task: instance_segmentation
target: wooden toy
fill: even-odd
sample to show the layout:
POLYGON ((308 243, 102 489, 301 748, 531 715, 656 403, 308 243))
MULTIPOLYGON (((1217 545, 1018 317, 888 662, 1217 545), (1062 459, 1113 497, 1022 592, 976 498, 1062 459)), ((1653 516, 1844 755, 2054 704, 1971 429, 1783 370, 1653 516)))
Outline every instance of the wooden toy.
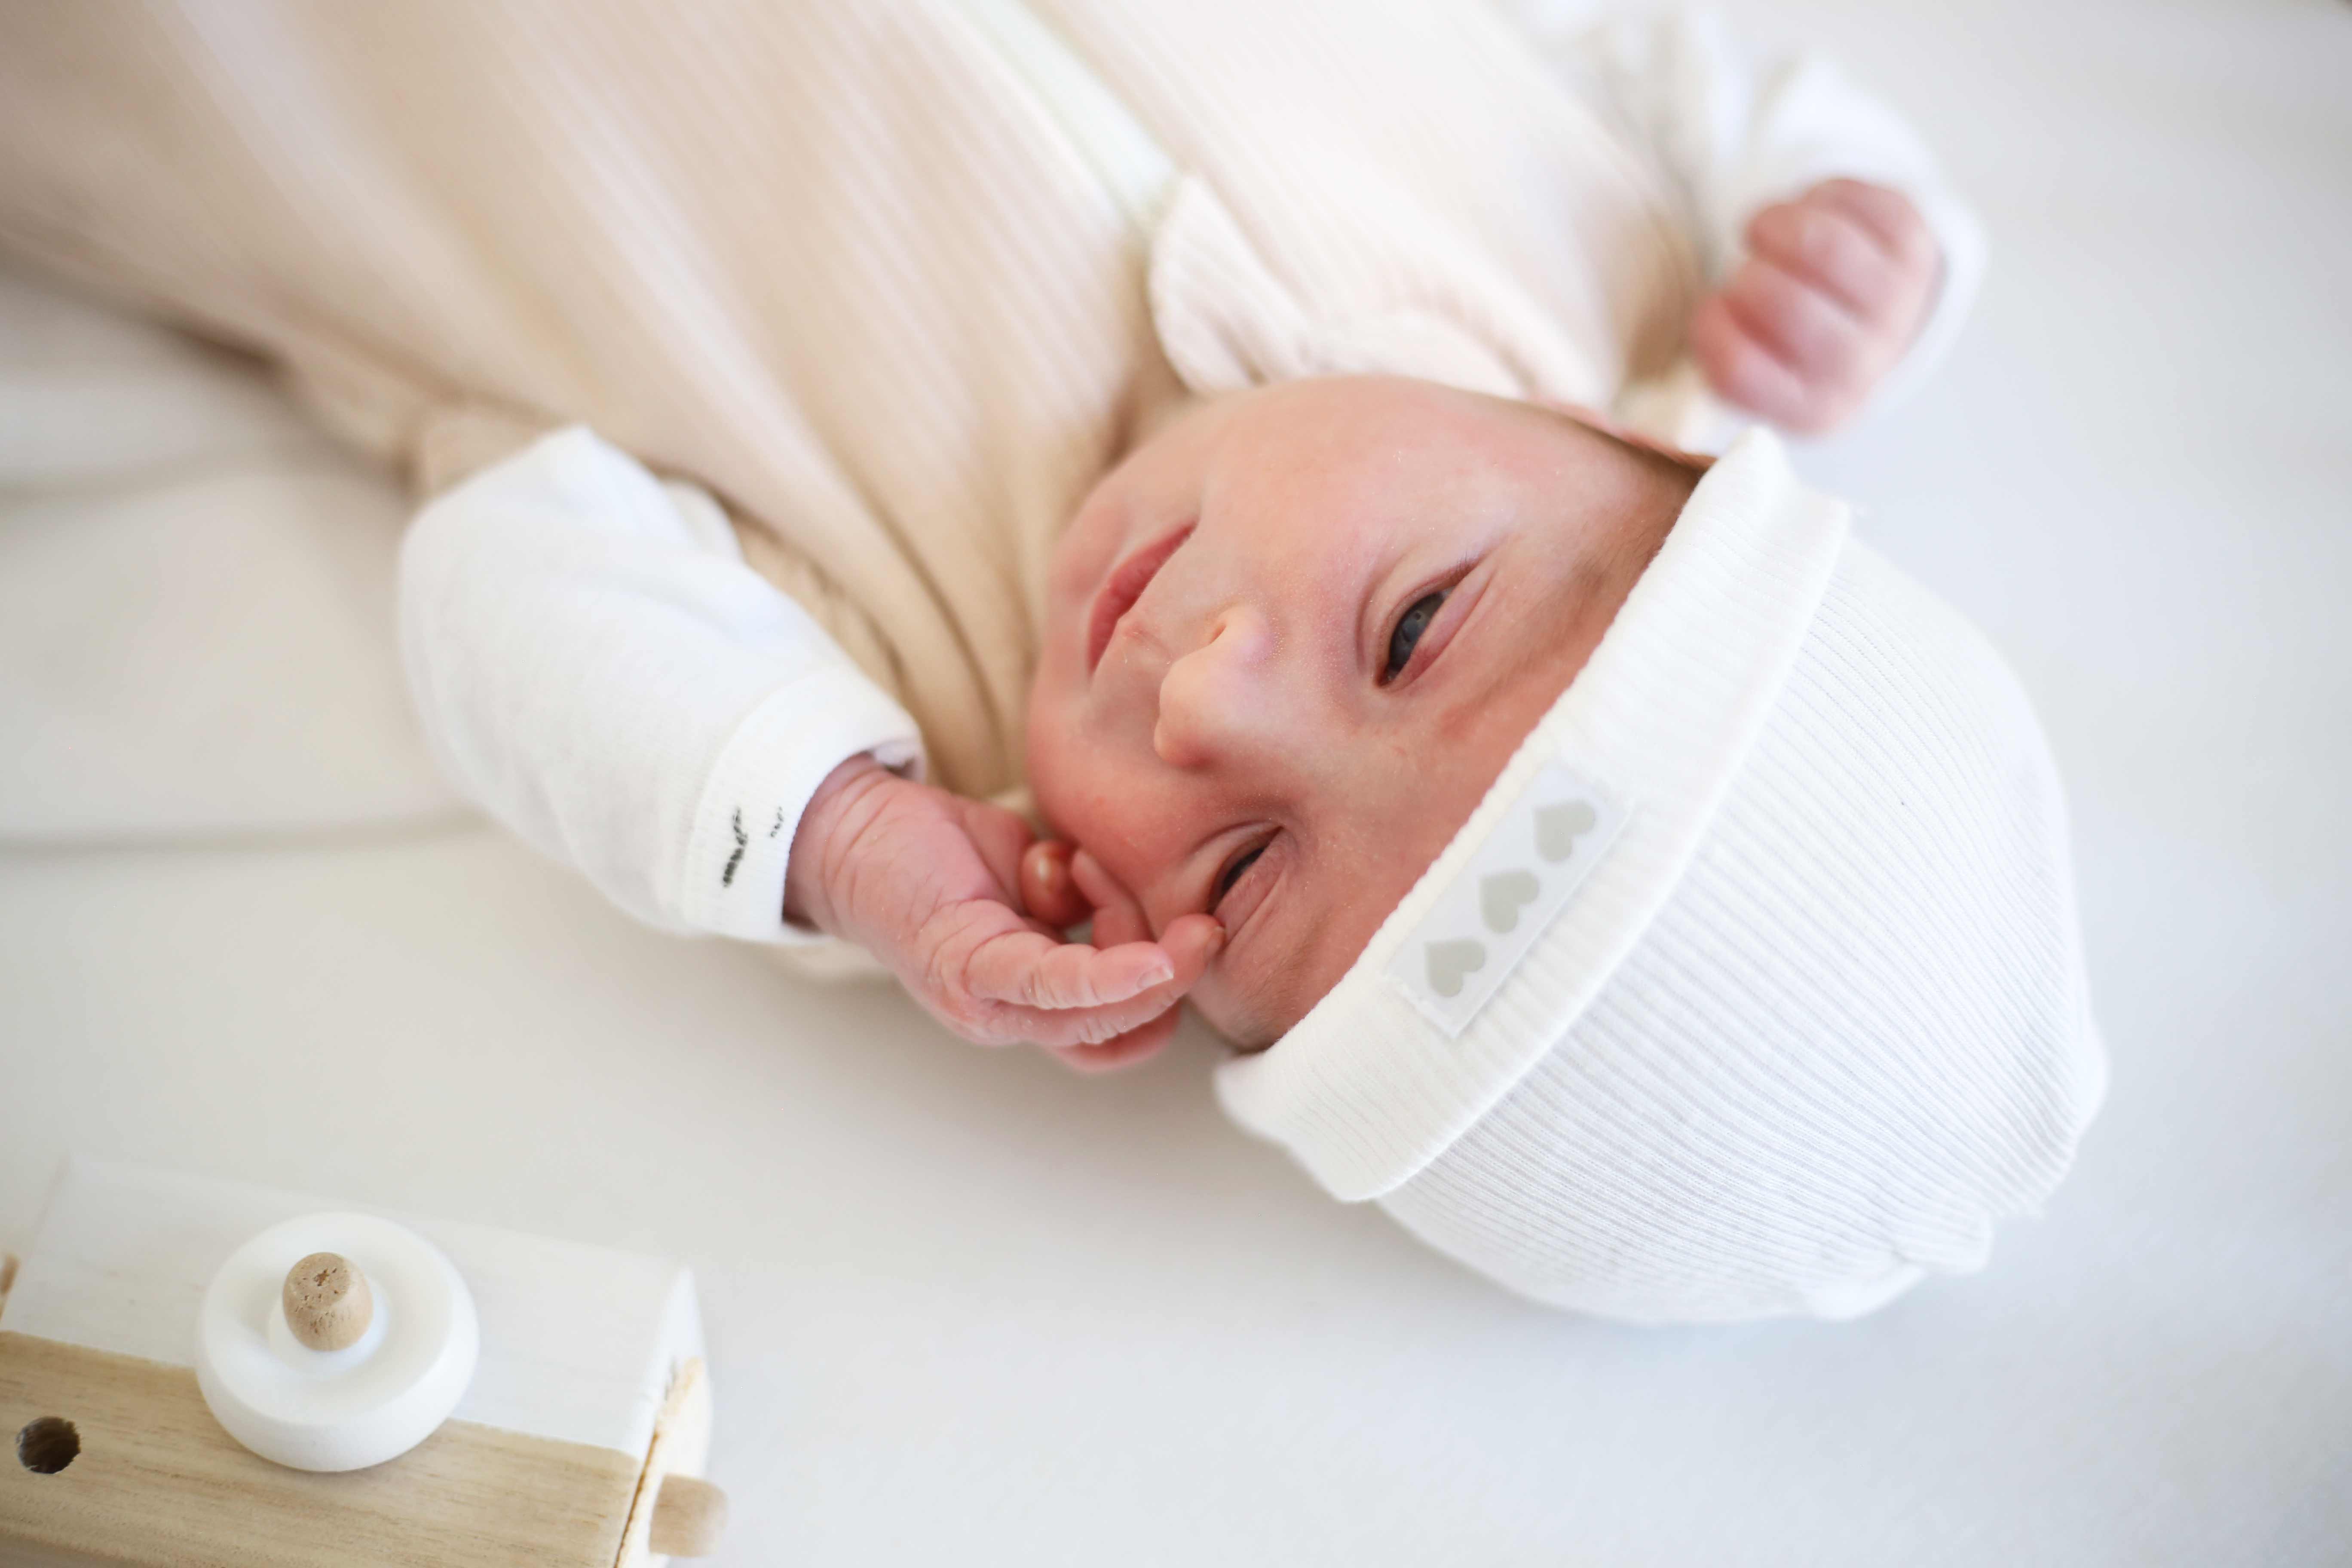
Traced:
POLYGON ((0 1259, 0 1563, 154 1565, 436 1564, 436 1568, 634 1568, 714 1550, 724 1523, 725 1495, 701 1479, 711 1414, 693 1279, 685 1268, 642 1257, 469 1226, 336 1210, 295 1194, 78 1160, 61 1176, 30 1251, 15 1269, 0 1259))

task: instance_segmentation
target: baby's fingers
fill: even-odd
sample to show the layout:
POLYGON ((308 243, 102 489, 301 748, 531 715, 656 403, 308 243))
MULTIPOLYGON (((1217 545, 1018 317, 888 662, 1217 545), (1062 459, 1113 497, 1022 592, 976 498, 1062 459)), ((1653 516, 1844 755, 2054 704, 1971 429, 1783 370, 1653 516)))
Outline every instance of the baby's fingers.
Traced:
POLYGON ((1717 394, 1789 429, 1811 432, 1825 428, 1829 422, 1813 392, 1800 374, 1745 331, 1718 294, 1706 300, 1693 318, 1689 331, 1691 353, 1717 394))
POLYGON ((1748 338, 1760 344, 1810 384, 1844 392, 1843 381, 1855 374, 1864 356, 1862 328, 1852 313, 1801 278, 1769 258, 1757 257, 1745 261, 1718 297, 1738 328, 1748 338))
POLYGON ((1833 178, 1813 188, 1803 199, 1841 210, 1863 226, 1897 264, 1915 269, 1931 266, 1936 258, 1936 239, 1925 218, 1906 197, 1892 189, 1853 179, 1833 178))
POLYGON ((1222 946, 1225 936, 1222 927, 1213 917, 1196 914, 1178 918, 1162 935, 1161 943, 1177 962, 1177 982, 1165 989, 1169 1000, 1165 1010, 1143 1023, 1100 1043, 1047 1047, 1050 1053, 1076 1071, 1094 1073, 1129 1066, 1155 1053, 1171 1039, 1181 1016, 1175 1002, 1191 990, 1222 946))
POLYGON ((1006 931, 989 939, 972 952, 964 968, 966 988, 975 998, 1042 1011, 1097 1007, 1128 1001, 1177 977, 1172 957, 1155 942, 1132 942, 1106 950, 1061 940, 1026 928, 1006 931))
POLYGON ((1179 997, 1197 981, 1223 942, 1223 929, 1213 918, 1198 914, 1180 917, 1158 942, 1138 939, 1107 948, 1060 942, 1031 932, 1011 932, 987 944, 986 969, 973 969, 976 996, 1041 1012, 1098 1009, 1135 1000, 1168 986, 1179 997))
POLYGON ((1021 858, 1020 891, 1024 908, 1032 918, 1059 929, 1066 929, 1087 920, 1091 908, 1072 875, 1073 847, 1065 841, 1046 839, 1030 845, 1021 858))
POLYGON ((1906 278, 1880 241, 1852 215, 1820 201, 1784 203, 1764 208, 1751 220, 1746 234, 1752 251, 1817 287, 1864 320, 1875 320, 1903 310, 1906 278))
POLYGON ((1068 864, 1075 886, 1093 909, 1092 937, 1097 946, 1112 947, 1129 942, 1149 941, 1152 938, 1150 923, 1139 904, 1087 850, 1079 849, 1068 864))
POLYGON ((1168 1029, 1175 1027, 1175 1006, 1198 981, 1223 942, 1223 929, 1211 917, 1190 914, 1171 923, 1160 943, 1138 942, 1104 952, 1078 944, 1066 944, 1072 955, 1113 958, 1133 951, 1161 954, 1171 963, 1171 977, 1124 1000, 1092 1005, 1038 1006, 1012 1002, 981 1002, 986 1013, 985 1038, 996 1041, 1024 1039, 1057 1051, 1076 1047, 1115 1054, 1093 1066, 1135 1058, 1157 1044, 1135 1034, 1166 1015, 1168 1029))
POLYGON ((1046 1047, 1049 1054, 1074 1070, 1087 1074, 1103 1073, 1133 1065, 1157 1053, 1171 1040, 1181 1020, 1181 1010, 1173 1005, 1143 1025, 1100 1044, 1046 1047))

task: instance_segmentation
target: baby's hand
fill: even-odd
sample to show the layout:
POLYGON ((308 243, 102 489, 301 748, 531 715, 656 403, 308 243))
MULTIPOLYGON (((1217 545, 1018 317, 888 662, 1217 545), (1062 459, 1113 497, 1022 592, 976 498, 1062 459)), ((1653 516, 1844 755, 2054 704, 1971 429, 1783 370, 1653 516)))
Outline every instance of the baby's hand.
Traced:
POLYGON ((936 1017, 963 1038, 987 1046, 1034 1041, 1081 1065, 1133 1059, 1173 1033, 1176 1005, 1223 942, 1222 927, 1205 915, 1173 921, 1159 942, 1128 941, 1106 949, 1066 941, 1053 925, 1026 917, 1020 903, 1021 860, 1034 837, 1013 813, 901 779, 864 757, 835 768, 803 814, 789 858, 785 916, 859 943, 888 965, 909 992, 936 1017))
POLYGON ((1907 349, 1927 312, 1941 275, 1938 247, 1924 219, 1906 197, 1891 190, 1843 178, 1818 184, 1795 200, 1758 211, 1746 230, 1749 254, 1726 286, 1703 302, 1690 322, 1689 345, 1696 360, 1718 395, 1788 428, 1811 435, 1825 432, 1853 414, 1907 349))

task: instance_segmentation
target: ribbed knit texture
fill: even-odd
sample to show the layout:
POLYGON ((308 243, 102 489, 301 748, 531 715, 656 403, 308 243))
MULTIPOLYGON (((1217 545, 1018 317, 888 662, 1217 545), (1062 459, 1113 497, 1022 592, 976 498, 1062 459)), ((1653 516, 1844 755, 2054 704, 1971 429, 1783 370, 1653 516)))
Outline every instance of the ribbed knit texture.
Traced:
POLYGON ((2035 1211, 2062 1177, 2104 1090, 2105 1069, 2084 983, 2062 801, 2046 749, 2015 680, 1970 627, 1864 546, 1849 544, 1773 711, 1674 894, 1601 993, 1533 1070, 1449 1149, 1381 1202, 1421 1238, 1517 1289, 1546 1301, 1633 1320, 1725 1321, 1787 1313, 1844 1316, 1874 1307, 1925 1273, 1963 1273, 1984 1264, 1996 1221, 2035 1211))

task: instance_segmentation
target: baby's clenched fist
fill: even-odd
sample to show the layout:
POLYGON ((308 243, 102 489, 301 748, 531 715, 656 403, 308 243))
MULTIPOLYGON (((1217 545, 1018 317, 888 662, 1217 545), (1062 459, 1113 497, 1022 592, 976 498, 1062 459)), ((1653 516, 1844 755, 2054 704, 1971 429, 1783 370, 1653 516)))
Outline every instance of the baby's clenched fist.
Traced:
POLYGON ((1706 300, 1693 316, 1688 334, 1692 354, 1718 395, 1789 429, 1808 434, 1824 433, 1852 415, 1905 353, 1927 313, 1940 279, 1940 258, 1932 232, 1911 202, 1895 191, 1849 179, 1832 179, 1756 214, 1747 228, 1748 254, 1725 287, 1706 300))

